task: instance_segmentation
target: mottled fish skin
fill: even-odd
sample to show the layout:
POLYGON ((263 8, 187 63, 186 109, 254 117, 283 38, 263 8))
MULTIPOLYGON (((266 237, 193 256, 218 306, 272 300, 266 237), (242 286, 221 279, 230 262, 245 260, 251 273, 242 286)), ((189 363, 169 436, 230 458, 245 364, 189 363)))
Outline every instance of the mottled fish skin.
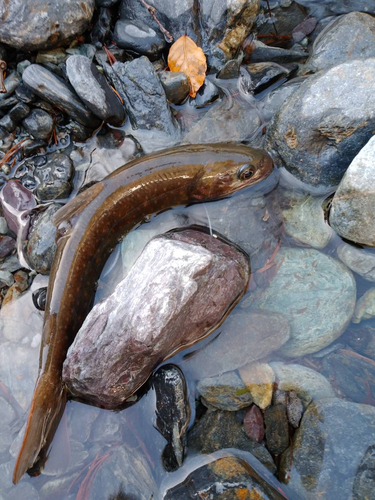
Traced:
POLYGON ((14 471, 13 481, 16 485, 25 472, 36 474, 42 469, 51 443, 65 407, 67 395, 61 379, 63 363, 68 349, 92 306, 95 293, 96 284, 108 256, 121 238, 150 215, 175 206, 220 199, 264 179, 273 171, 273 161, 265 151, 242 145, 230 144, 180 146, 142 157, 121 167, 106 178, 83 192, 56 213, 55 222, 57 228, 57 247, 51 271, 46 303, 38 377, 28 418, 25 434, 14 471))

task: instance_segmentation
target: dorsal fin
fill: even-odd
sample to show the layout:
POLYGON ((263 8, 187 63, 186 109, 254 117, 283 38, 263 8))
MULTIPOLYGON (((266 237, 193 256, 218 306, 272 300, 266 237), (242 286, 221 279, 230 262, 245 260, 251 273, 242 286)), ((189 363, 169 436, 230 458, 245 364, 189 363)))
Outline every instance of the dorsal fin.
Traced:
POLYGON ((56 212, 53 218, 53 224, 57 227, 64 221, 68 221, 75 215, 79 214, 102 190, 106 186, 101 182, 97 183, 81 193, 56 212))

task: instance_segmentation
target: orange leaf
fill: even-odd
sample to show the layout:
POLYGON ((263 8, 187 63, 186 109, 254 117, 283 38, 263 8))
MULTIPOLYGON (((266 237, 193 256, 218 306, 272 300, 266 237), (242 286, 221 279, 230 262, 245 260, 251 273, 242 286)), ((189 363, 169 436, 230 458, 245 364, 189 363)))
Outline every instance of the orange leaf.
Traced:
POLYGON ((202 49, 196 45, 192 39, 186 35, 182 35, 171 47, 168 56, 168 64, 171 72, 182 72, 186 74, 189 80, 190 86, 189 96, 195 97, 197 92, 204 82, 207 68, 206 59, 202 49))

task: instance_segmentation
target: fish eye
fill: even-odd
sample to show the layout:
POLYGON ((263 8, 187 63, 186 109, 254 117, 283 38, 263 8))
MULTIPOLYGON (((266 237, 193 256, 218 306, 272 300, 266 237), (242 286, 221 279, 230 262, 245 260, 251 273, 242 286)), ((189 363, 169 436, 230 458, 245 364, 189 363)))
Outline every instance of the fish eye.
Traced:
POLYGON ((237 174, 239 179, 239 180, 244 181, 248 180, 254 175, 255 171, 253 165, 252 165, 247 164, 240 167, 237 174))

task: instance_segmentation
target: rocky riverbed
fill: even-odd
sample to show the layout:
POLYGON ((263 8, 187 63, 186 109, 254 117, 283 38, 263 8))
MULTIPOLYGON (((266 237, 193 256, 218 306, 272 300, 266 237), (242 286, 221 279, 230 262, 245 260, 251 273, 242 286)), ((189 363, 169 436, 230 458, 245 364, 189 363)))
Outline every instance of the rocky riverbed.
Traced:
MULTIPOLYGON (((55 500, 191 499, 207 495, 213 499, 375 500, 375 143, 375 1, 291 0, 168 0, 0 1, 0 69, 4 82, 0 107, 0 500, 55 500), (16 487, 11 480, 37 375, 45 293, 55 249, 54 213, 81 192, 132 159, 179 144, 241 142, 268 150, 278 167, 266 181, 225 200, 173 209, 151 217, 119 243, 107 263, 98 282, 94 308, 85 325, 107 316, 96 346, 92 328, 80 340, 84 354, 75 353, 75 385, 80 395, 68 403, 43 473, 37 477, 25 476, 16 487), (247 292, 222 325, 206 339, 182 351, 152 372, 153 356, 159 359, 148 337, 142 347, 145 360, 124 334, 122 350, 131 352, 132 371, 138 369, 146 383, 130 398, 117 392, 108 408, 122 406, 121 411, 105 410, 109 382, 119 362, 103 354, 112 341, 112 323, 120 336, 127 311, 115 317, 112 311, 131 301, 130 288, 137 298, 131 330, 141 327, 137 319, 160 309, 164 292, 178 281, 172 273, 175 255, 166 253, 164 233, 197 224, 222 235, 250 256, 251 275, 247 292), (194 98, 186 73, 168 71, 168 53, 173 43, 186 34, 202 49, 207 59, 207 77, 194 98), (145 273, 154 276, 155 288, 147 290, 145 273)), ((171 308, 164 311, 162 331, 168 339, 170 310, 180 332, 198 313, 210 314, 209 283, 226 280, 220 268, 207 274, 201 260, 209 258, 205 249, 185 252, 186 276, 180 275, 181 291, 195 271, 206 288, 183 311, 190 317, 184 322, 174 306, 180 299, 169 294, 171 308)), ((216 302, 233 300, 229 285, 221 286, 216 302)), ((159 347, 163 356, 185 342, 159 347)))

